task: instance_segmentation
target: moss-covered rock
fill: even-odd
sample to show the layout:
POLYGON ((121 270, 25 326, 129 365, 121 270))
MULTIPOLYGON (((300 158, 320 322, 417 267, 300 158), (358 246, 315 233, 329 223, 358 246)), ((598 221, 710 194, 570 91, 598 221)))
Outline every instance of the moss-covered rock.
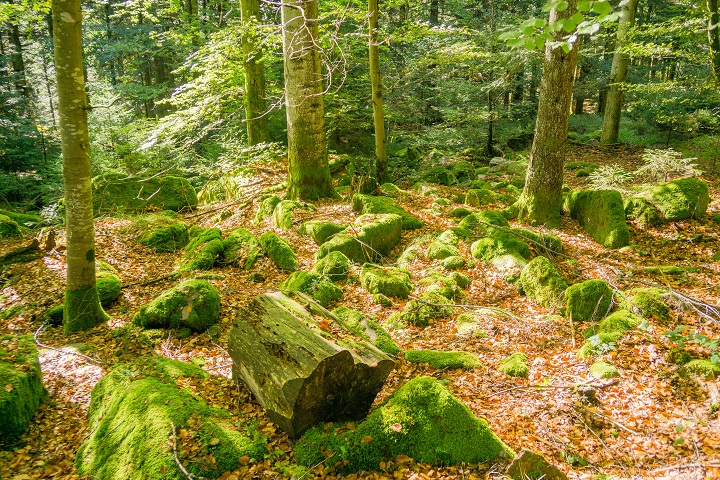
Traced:
POLYGON ((154 249, 158 252, 173 252, 183 248, 188 244, 189 238, 188 225, 175 216, 159 213, 161 214, 150 214, 137 217, 132 220, 131 229, 139 233, 136 239, 140 244, 154 249))
POLYGON ((448 216, 452 218, 460 218, 460 219, 464 218, 473 213, 473 211, 469 209, 463 207, 459 207, 453 209, 448 212, 448 216))
POLYGON ((449 257, 455 256, 459 256, 460 252, 457 246, 459 242, 459 240, 455 233, 450 230, 447 230, 431 242, 427 250, 427 258, 434 260, 442 260, 449 257))
POLYGON ((469 206, 477 207, 489 204, 495 202, 495 196, 494 192, 488 189, 469 189, 464 199, 464 203, 469 206))
POLYGON ((620 340, 624 336, 624 332, 616 331, 614 332, 600 333, 590 336, 576 354, 579 358, 586 359, 597 355, 601 355, 616 349, 616 342, 620 340))
POLYGON ((623 333, 636 327, 637 327, 643 320, 628 310, 621 309, 614 312, 600 322, 596 330, 601 333, 609 333, 618 332, 623 333))
POLYGON ((0 335, 0 444, 14 440, 27 429, 40 404, 46 399, 47 394, 42 382, 42 378, 35 341, 32 335, 0 335))
POLYGON ((266 440, 260 435, 251 436, 238 431, 228 413, 222 409, 212 408, 192 393, 178 379, 194 379, 198 382, 209 375, 196 366, 159 357, 155 357, 140 364, 119 364, 93 388, 89 413, 90 435, 77 452, 76 465, 80 474, 108 480, 136 480, 147 479, 184 480, 188 477, 175 464, 172 442, 176 442, 178 451, 197 452, 192 461, 185 464, 187 472, 197 477, 215 478, 238 467, 242 455, 254 460, 263 459, 266 440), (172 439, 173 428, 179 438, 172 439))
POLYGON ((343 320, 343 324, 353 333, 357 335, 364 340, 370 342, 380 350, 390 355, 396 355, 400 352, 400 348, 387 331, 380 325, 359 312, 343 306, 334 309, 332 313, 343 320))
POLYGON ((229 231, 227 237, 222 242, 223 247, 222 258, 223 262, 228 264, 237 266, 246 270, 250 270, 254 266, 256 262, 263 254, 259 239, 253 233, 246 229, 239 227, 229 231))
POLYGON ((397 215, 388 214, 386 215, 364 215, 358 218, 346 231, 337 234, 321 245, 316 254, 316 261, 324 257, 332 251, 339 251, 346 255, 352 262, 361 263, 368 261, 376 261, 390 253, 400 240, 402 229, 402 218, 397 215))
POLYGON ((433 319, 450 317, 453 313, 453 309, 451 305, 451 300, 444 296, 435 289, 430 289, 421 295, 419 299, 413 299, 406 303, 402 311, 394 314, 388 320, 388 322, 401 324, 405 323, 420 327, 428 326, 433 319))
POLYGON ((525 242, 530 242, 534 248, 544 254, 550 253, 557 254, 562 252, 563 248, 561 240, 556 236, 548 234, 534 232, 534 231, 522 228, 511 228, 510 232, 516 235, 521 240, 525 242))
POLYGON ((377 294, 373 294, 373 300, 376 305, 379 305, 385 307, 392 307, 393 303, 391 299, 385 295, 381 293, 375 293, 377 294))
POLYGON ((676 347, 671 349, 666 356, 666 362, 674 364, 679 365, 683 365, 693 360, 692 356, 685 349, 676 347))
POLYGON ((122 287, 121 279, 112 271, 97 269, 96 272, 96 288, 100 302, 103 307, 107 307, 115 301, 120 295, 122 287))
POLYGON ((464 267, 467 262, 462 256, 455 255, 444 258, 441 263, 444 268, 448 270, 455 270, 464 267))
POLYGON ((191 238, 187 246, 185 247, 183 256, 180 260, 179 272, 187 272, 195 270, 207 270, 212 268, 223 253, 223 246, 222 233, 219 228, 210 228, 206 229, 194 228, 190 230, 191 238))
POLYGON ((398 187, 392 183, 385 183, 379 186, 379 191, 385 196, 393 198, 402 196, 408 193, 398 187))
POLYGON ((288 242, 273 232, 269 231, 262 234, 259 240, 262 247, 266 255, 281 269, 287 271, 295 271, 298 267, 297 255, 288 242))
POLYGON ((642 287, 632 289, 627 291, 623 307, 638 315, 648 319, 657 321, 662 324, 668 324, 671 320, 670 309, 663 299, 667 291, 653 287, 646 288, 642 287))
POLYGON ((486 211, 476 212, 465 217, 458 225, 459 227, 467 230, 475 234, 485 234, 487 231, 492 229, 492 226, 509 227, 509 222, 501 212, 496 210, 486 211))
POLYGON ((314 210, 313 206, 290 200, 281 200, 275 207, 273 211, 273 224, 277 227, 283 229, 291 229, 293 226, 293 219, 294 211, 298 209, 309 210, 314 210))
POLYGON ((701 180, 691 177, 673 180, 656 186, 650 189, 645 193, 660 211, 665 221, 677 221, 692 218, 698 218, 705 214, 710 200, 708 185, 701 180))
POLYGON ((40 226, 44 223, 42 219, 39 215, 32 213, 20 213, 2 209, 0 209, 0 215, 6 216, 17 223, 20 229, 25 228, 32 229, 40 226))
POLYGON ((637 221, 641 226, 645 228, 662 224, 663 220, 662 214, 658 208, 648 199, 643 197, 632 197, 624 199, 623 204, 626 217, 629 220, 637 221))
POLYGON ((459 182, 468 182, 472 181, 476 179, 475 169, 473 165, 469 161, 461 160, 452 165, 452 171, 455 176, 459 182))
POLYGON ((457 183, 457 179, 451 170, 442 165, 437 165, 424 171, 421 178, 426 182, 448 186, 453 185, 457 183))
POLYGON ((609 312, 612 306, 613 295, 611 289, 605 281, 597 279, 592 279, 581 283, 569 286, 565 292, 565 296, 567 303, 567 316, 575 321, 597 321, 605 317, 609 312))
POLYGON ((281 201, 280 197, 273 194, 266 197, 262 199, 255 217, 255 222, 259 223, 269 217, 272 217, 274 211, 276 207, 281 201))
POLYGON ((499 370, 507 375, 513 377, 527 377, 529 374, 529 367, 527 364, 527 355, 521 352, 516 352, 500 363, 499 370))
POLYGON ((198 203, 196 192, 187 179, 166 175, 160 175, 147 178, 132 178, 120 173, 107 173, 93 179, 93 204, 95 212, 121 211, 171 210, 176 211, 196 207, 198 203))
POLYGON ((450 199, 446 198, 438 198, 433 202, 433 206, 449 206, 453 203, 450 199))
POLYGON ((626 221, 622 198, 619 192, 612 190, 587 190, 571 192, 566 198, 566 207, 572 217, 599 243, 609 248, 618 248, 628 245, 630 241, 629 230, 626 221))
POLYGON ((338 225, 331 222, 311 220, 303 223, 300 227, 300 233, 302 234, 311 236, 313 240, 317 245, 321 245, 334 236, 347 228, 347 225, 338 225))
POLYGON ((476 336, 481 333, 480 318, 474 314, 468 313, 463 313, 458 316, 456 320, 456 331, 459 336, 464 337, 476 336))
POLYGON ((333 251, 317 261, 314 267, 314 271, 319 274, 327 276, 331 281, 338 281, 346 279, 348 275, 350 266, 350 261, 346 255, 339 251, 333 251))
POLYGON ((21 234, 20 228, 18 224, 8 216, 0 214, 0 239, 7 238, 12 236, 21 234))
POLYGON ((385 267, 378 265, 367 263, 363 265, 360 277, 361 284, 364 289, 373 294, 381 293, 390 297, 401 298, 407 298, 410 293, 414 288, 410 280, 410 276, 409 271, 395 267, 385 267))
POLYGON ((323 306, 327 307, 332 303, 342 298, 343 293, 342 289, 334 284, 328 277, 313 272, 297 271, 289 276, 285 281, 279 284, 278 288, 285 293, 295 291, 299 291, 307 294, 311 296, 323 306))
POLYGON ((491 262, 495 259, 502 256, 509 255, 515 256, 525 260, 529 259, 531 255, 531 251, 529 245, 518 237, 508 233, 502 232, 499 232, 489 237, 482 238, 473 243, 470 250, 474 258, 480 259, 486 262, 491 262))
POLYGON ((473 416, 467 407, 452 396, 450 392, 435 379, 428 377, 418 377, 401 387, 354 429, 317 427, 307 432, 295 445, 295 460, 302 465, 314 465, 326 460, 332 454, 331 466, 335 465, 340 473, 378 469, 381 461, 394 458, 401 454, 409 456, 422 463, 445 464, 478 463, 511 457, 515 454, 490 430, 486 421, 473 416))
POLYGON ((187 280, 164 292, 154 300, 141 308, 139 312, 133 317, 133 324, 146 328, 189 328, 196 332, 201 332, 220 321, 220 296, 216 289, 209 283, 203 280, 187 280))
POLYGON ((45 317, 49 324, 56 326, 62 325, 64 313, 64 306, 62 303, 52 307, 45 312, 45 317))
POLYGON ((591 374, 595 377, 599 379, 604 379, 618 377, 619 373, 617 369, 614 365, 601 361, 595 361, 589 368, 591 374))
POLYGON ((517 282, 517 286, 521 289, 524 294, 537 303, 546 307, 550 307, 558 303, 567 288, 567 284, 551 262, 546 257, 538 256, 529 262, 523 269, 517 282))
POLYGON ((411 215, 403 208, 395 204, 393 200, 387 197, 382 197, 360 194, 353 195, 353 209, 364 214, 392 214, 399 215, 402 219, 402 230, 409 230, 422 228, 422 222, 415 217, 411 215))
POLYGON ((436 369, 460 369, 471 370, 482 365, 482 364, 476 356, 468 352, 462 351, 415 350, 409 350, 405 352, 405 359, 410 362, 415 363, 427 363, 432 367, 436 369))
POLYGON ((709 360, 700 359, 696 359, 690 361, 681 367, 681 372, 690 376, 700 377, 706 380, 713 380, 720 377, 720 363, 714 363, 709 360))

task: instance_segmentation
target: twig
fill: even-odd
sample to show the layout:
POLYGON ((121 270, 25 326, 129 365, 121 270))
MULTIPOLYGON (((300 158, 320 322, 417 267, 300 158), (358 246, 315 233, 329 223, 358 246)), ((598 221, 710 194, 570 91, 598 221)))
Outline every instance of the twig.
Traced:
POLYGON ((538 384, 532 385, 524 385, 516 386, 506 389, 491 393, 482 398, 487 398, 511 391, 520 389, 537 390, 562 389, 574 389, 580 386, 587 386, 600 389, 608 387, 617 383, 617 379, 614 379, 604 384, 583 384, 583 383, 564 385, 542 385, 538 384))
POLYGON ((672 470, 691 469, 695 469, 700 468, 704 469, 709 468, 720 468, 720 463, 691 463, 691 464, 671 466, 653 470, 647 473, 658 473, 672 470))
POLYGON ((581 408, 586 411, 595 415, 611 423, 621 429, 631 434, 640 435, 639 433, 632 430, 620 423, 613 419, 593 410, 589 409, 583 405, 575 404, 575 406, 581 408))
POLYGON ((211 367, 206 366, 205 369, 207 371, 215 370, 233 365, 233 362, 229 362, 220 365, 210 366, 211 367))
POLYGON ((173 453, 173 457, 175 462, 183 474, 190 480, 200 479, 204 479, 206 477, 197 477, 187 471, 179 460, 177 452, 177 445, 176 428, 174 424, 175 423, 171 423, 172 429, 172 433, 173 453))
POLYGON ((298 476, 298 480, 301 480, 313 470, 324 463, 330 458, 331 458, 335 455, 334 454, 322 460, 316 464, 306 470, 304 474, 299 477, 298 476))
POLYGON ((620 462, 613 452, 596 432, 577 414, 572 415, 579 420, 590 432, 594 436, 595 436, 605 449, 605 450, 609 451, 612 456, 614 460, 621 468, 627 472, 627 468, 620 462))
POLYGON ((37 338, 40 332, 45 325, 44 322, 36 331, 34 334, 34 338, 36 345, 42 348, 53 350, 65 354, 78 356, 83 358, 93 363, 104 366, 107 364, 104 362, 85 355, 78 352, 62 350, 62 349, 50 346, 39 342, 37 338))
POLYGON ((145 286, 163 281, 169 279, 174 279, 180 276, 180 273, 174 272, 176 273, 169 274, 153 279, 143 282, 138 282, 127 284, 122 285, 121 289, 128 288, 134 286, 145 286))

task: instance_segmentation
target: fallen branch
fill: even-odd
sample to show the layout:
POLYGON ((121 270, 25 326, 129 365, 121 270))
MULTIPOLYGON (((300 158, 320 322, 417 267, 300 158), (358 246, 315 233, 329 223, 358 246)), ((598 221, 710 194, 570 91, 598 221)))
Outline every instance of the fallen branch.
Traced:
MULTIPOLYGON (((241 204, 238 208, 243 209, 247 207, 251 203, 253 199, 265 193, 268 193, 279 190, 285 187, 285 182, 280 183, 264 189, 248 197, 244 197, 222 205, 218 207, 185 217, 188 219, 194 218, 206 215, 231 206, 241 204)), ((261 184, 264 181, 260 180, 250 184, 241 186, 244 188, 261 184)))
POLYGON ((720 468, 720 463, 694 463, 690 464, 671 466, 653 470, 647 473, 657 473, 674 470, 691 469, 696 469, 703 468, 701 469, 714 468, 720 468))
POLYGON ((584 383, 561 385, 542 385, 538 384, 532 385, 521 385, 491 393, 482 398, 489 398, 504 393, 515 390, 523 389, 530 390, 540 390, 563 389, 576 389, 577 387, 584 386, 600 389, 606 388, 617 383, 617 379, 614 379, 604 384, 584 383))
POLYGON ((576 408, 580 408, 605 420, 611 423, 621 429, 631 434, 640 435, 639 433, 632 430, 617 421, 598 412, 576 403, 574 404, 576 408))
POLYGON ((77 356, 81 357, 91 362, 103 366, 107 364, 100 360, 98 360, 80 353, 72 351, 68 351, 55 347, 50 346, 39 342, 37 338, 40 332, 45 325, 44 322, 36 331, 34 335, 34 339, 37 346, 47 349, 59 352, 65 354, 77 356))
POLYGON ((31 261, 43 256, 44 256, 44 252, 40 248, 39 240, 35 237, 30 244, 25 246, 20 247, 0 257, 0 265, 8 263, 17 263, 31 261), (28 258, 24 257, 28 254, 28 258))
POLYGON ((178 457, 177 450, 177 444, 176 429, 174 423, 171 423, 172 429, 172 435, 173 457, 175 462, 183 474, 190 480, 200 479, 204 479, 206 477, 197 477, 187 471, 180 461, 178 457))

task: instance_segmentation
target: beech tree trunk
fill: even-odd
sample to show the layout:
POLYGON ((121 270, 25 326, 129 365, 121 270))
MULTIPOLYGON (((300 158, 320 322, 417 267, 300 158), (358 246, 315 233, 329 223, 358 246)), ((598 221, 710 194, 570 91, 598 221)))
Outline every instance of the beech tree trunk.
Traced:
POLYGON ((244 77, 245 93, 244 102, 248 140, 248 145, 256 145, 267 141, 267 126, 265 92, 265 82, 263 53, 260 49, 256 31, 260 16, 260 5, 259 0, 241 0, 241 18, 243 31, 242 40, 244 63, 244 77))
POLYGON ((233 378, 243 380, 266 411, 269 417, 293 438, 297 438, 310 427, 321 422, 359 420, 366 416, 373 401, 394 366, 394 361, 374 346, 364 341, 348 340, 350 335, 341 320, 307 296, 300 294, 294 300, 279 292, 259 295, 236 317, 229 338, 229 352, 233 360, 233 378), (330 333, 336 329, 343 332, 340 339, 330 333))
POLYGON ((13 47, 13 52, 11 56, 11 62, 13 70, 15 74, 15 88, 26 98, 31 98, 32 90, 27 80, 23 55, 22 43, 18 26, 14 24, 10 26, 8 34, 11 43, 13 47))
POLYGON ((287 123, 289 173, 287 197, 291 199, 313 200, 333 196, 333 191, 327 157, 324 123, 323 94, 320 54, 318 43, 318 7, 317 0, 288 0, 282 4, 281 11, 283 30, 283 45, 287 123))
POLYGON ((369 67, 371 84, 373 115, 375 139, 376 166, 375 171, 379 184, 383 182, 387 174, 387 163, 386 142, 384 124, 384 116, 383 97, 382 78, 380 68, 380 64, 378 40, 377 32, 379 11, 378 0, 368 0, 369 12, 369 67))
POLYGON ((622 8, 622 15, 619 22, 617 35, 616 48, 613 59, 605 104, 602 132, 600 142, 604 144, 613 144, 618 142, 619 124, 621 116, 624 92, 622 86, 626 79, 629 62, 629 56, 621 50, 627 42, 628 33, 634 24, 638 0, 629 0, 622 8))
POLYGON ((65 334, 86 329, 103 322, 108 318, 100 304, 96 288, 94 231, 91 181, 90 150, 87 121, 87 102, 82 57, 82 19, 80 0, 52 0, 54 47, 58 99, 59 125, 63 162, 63 173, 65 197, 67 245, 67 275, 63 323, 65 334))
POLYGON ((717 86, 720 86, 720 28, 719 24, 720 20, 720 15, 718 11, 718 0, 707 0, 707 6, 709 15, 707 31, 709 44, 710 48, 711 64, 714 78, 717 86))
MULTIPOLYGON (((545 225, 550 228, 559 227, 562 211, 562 203, 563 165, 565 160, 571 99, 577 61, 578 41, 567 53, 561 48, 546 47, 540 90, 536 126, 526 178, 526 184, 517 204, 519 208, 518 220, 533 225, 545 225)), ((569 0, 567 9, 561 12, 554 8, 550 12, 550 23, 571 17, 577 12, 577 0, 569 0)))

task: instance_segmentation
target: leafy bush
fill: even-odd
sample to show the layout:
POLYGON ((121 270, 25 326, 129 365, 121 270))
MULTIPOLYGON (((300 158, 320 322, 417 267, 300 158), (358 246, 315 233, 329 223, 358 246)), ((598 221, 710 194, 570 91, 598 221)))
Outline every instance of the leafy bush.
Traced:
POLYGON ((695 157, 684 158, 682 153, 676 151, 671 148, 666 149, 646 149, 642 157, 645 163, 636 173, 648 173, 657 179, 667 182, 671 176, 679 177, 684 176, 692 176, 701 175, 702 173, 692 161, 697 160, 695 157))
POLYGON ((612 165, 603 165, 592 171, 588 177, 590 188, 594 190, 613 190, 624 191, 624 185, 632 178, 632 174, 628 172, 618 165, 614 164, 612 165))

